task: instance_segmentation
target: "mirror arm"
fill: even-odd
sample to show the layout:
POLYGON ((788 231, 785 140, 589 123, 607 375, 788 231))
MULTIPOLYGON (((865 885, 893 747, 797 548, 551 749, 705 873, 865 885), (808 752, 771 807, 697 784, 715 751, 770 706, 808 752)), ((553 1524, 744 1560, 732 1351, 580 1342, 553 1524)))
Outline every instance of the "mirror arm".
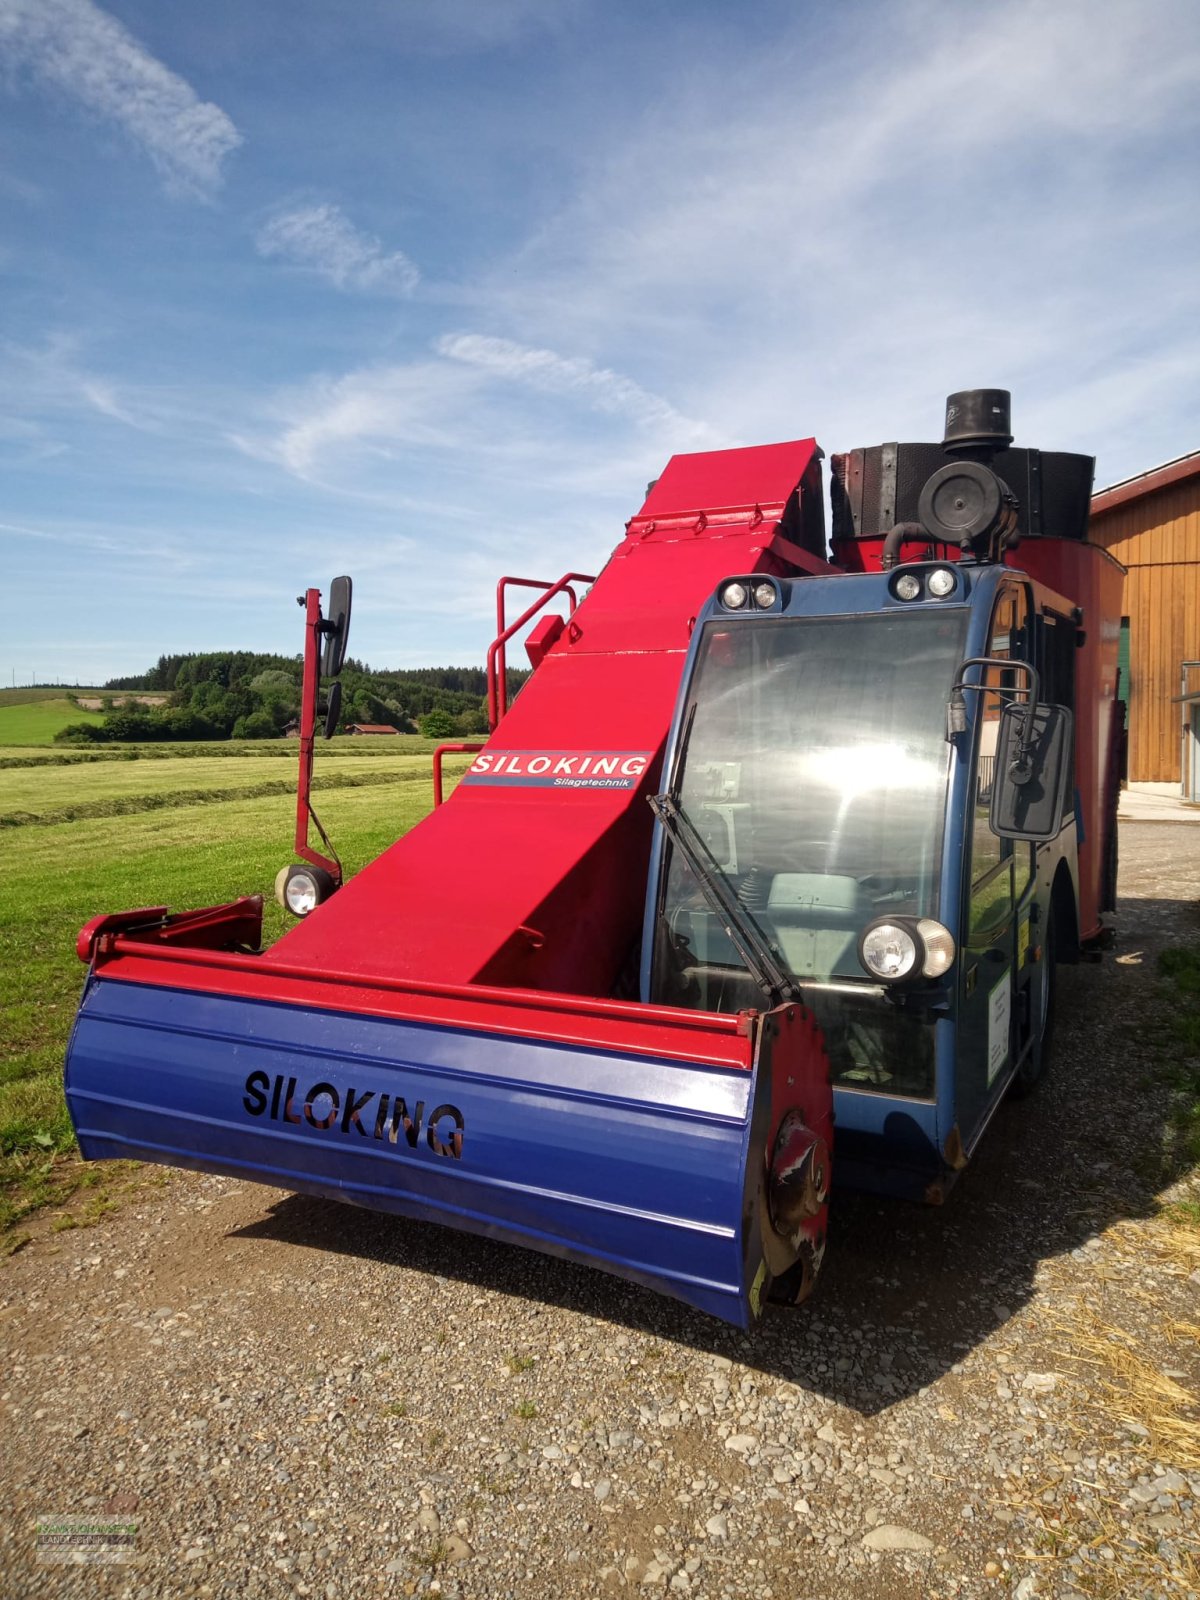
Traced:
POLYGON ((1017 753, 1012 772, 1017 782, 1027 781, 1032 771, 1030 760, 1032 750, 1034 721, 1040 702, 1040 677, 1032 664, 1019 660, 1000 658, 975 657, 964 660, 951 689, 947 705, 947 740, 952 742, 956 736, 967 731, 966 709, 964 690, 983 691, 991 689, 1000 694, 1025 693, 1017 753), (993 667, 1026 673, 1028 682, 1022 686, 1000 686, 965 681, 965 674, 970 667, 993 667))
POLYGON ((1025 693, 1028 698, 1026 704, 1035 711, 1040 703, 1040 678, 1035 668, 1029 663, 1020 660, 1004 658, 974 657, 963 660, 959 673, 951 687, 951 697, 964 690, 986 690, 990 688, 1001 694, 1025 693), (967 683, 964 676, 967 670, 973 666, 1022 671, 1028 675, 1029 683, 1023 686, 999 686, 976 682, 967 683))

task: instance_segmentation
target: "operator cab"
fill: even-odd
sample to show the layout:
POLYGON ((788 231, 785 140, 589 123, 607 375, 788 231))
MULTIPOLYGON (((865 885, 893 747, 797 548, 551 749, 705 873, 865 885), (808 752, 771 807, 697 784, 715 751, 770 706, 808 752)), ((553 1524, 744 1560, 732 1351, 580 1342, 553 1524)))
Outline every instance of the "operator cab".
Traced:
MULTIPOLYGON (((1015 501, 985 464, 967 459, 939 466, 921 491, 922 524, 900 523, 885 536, 879 568, 800 578, 729 578, 698 619, 659 798, 643 943, 642 996, 656 1004, 725 1012, 766 1009, 795 997, 812 1010, 824 1034, 835 1090, 839 1181, 921 1195, 962 1164, 1008 1085, 1037 1077, 1050 1024, 1057 906, 1073 905, 1079 876, 1071 702, 1078 616, 1060 596, 1002 561, 1019 530, 1015 501), (951 558, 952 518, 975 519, 951 558), (904 545, 920 538, 917 559, 904 559, 904 545)), ((1061 912, 1057 938, 1064 950, 1078 931, 1061 912)))
MULTIPOLYGON (((946 702, 964 652, 969 612, 961 603, 908 604, 892 598, 885 579, 873 576, 812 579, 784 586, 778 611, 741 616, 719 608, 702 629, 675 767, 675 793, 744 910, 756 921, 819 1016, 833 1060, 835 1081, 910 1095, 933 1093, 933 1051, 929 1031, 889 1005, 859 960, 859 940, 871 924, 885 918, 935 919, 939 911, 946 788, 952 750, 946 739, 946 702)), ((763 995, 681 851, 666 849, 653 942, 652 998, 659 1003, 729 1011, 763 1007, 763 995)))

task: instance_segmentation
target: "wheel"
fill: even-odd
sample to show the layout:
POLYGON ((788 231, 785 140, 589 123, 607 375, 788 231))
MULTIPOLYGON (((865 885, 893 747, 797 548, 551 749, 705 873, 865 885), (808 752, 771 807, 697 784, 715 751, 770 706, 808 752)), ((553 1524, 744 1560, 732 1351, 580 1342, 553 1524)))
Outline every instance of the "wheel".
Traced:
POLYGON ((1039 971, 1032 987, 1030 1002, 1034 1012, 1031 1022, 1032 1044, 1013 1079, 1010 1091, 1015 1098, 1021 1098, 1029 1094, 1044 1074, 1051 1049, 1056 1007, 1056 949, 1054 912, 1052 908, 1047 919, 1039 971))
POLYGON ((1102 879, 1101 911, 1116 912, 1117 887, 1119 864, 1119 836, 1116 801, 1114 801, 1108 823, 1109 828, 1102 879))

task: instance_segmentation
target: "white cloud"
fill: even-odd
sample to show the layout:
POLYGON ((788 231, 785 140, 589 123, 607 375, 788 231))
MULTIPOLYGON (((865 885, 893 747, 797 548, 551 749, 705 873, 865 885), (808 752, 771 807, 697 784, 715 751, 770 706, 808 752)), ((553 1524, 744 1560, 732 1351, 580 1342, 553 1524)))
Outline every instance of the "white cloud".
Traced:
POLYGON ((1148 344, 1174 343, 1199 310, 1196 275, 1180 272, 1196 246, 1187 152, 1197 133, 1200 15, 1193 0, 1162 0, 1153 6, 1024 0, 978 9, 911 0, 878 9, 871 28, 803 15, 768 47, 681 68, 669 119, 655 106, 602 149, 585 155, 575 193, 511 259, 500 261, 476 290, 476 317, 528 344, 587 350, 725 432, 760 439, 816 430, 830 449, 937 427, 942 393, 977 383, 1010 384, 1020 432, 1035 396, 1065 416, 1071 385, 1098 365, 1120 371, 1132 357, 1127 335, 1132 318, 1148 344))
POLYGON ((434 347, 441 356, 476 368, 488 375, 526 386, 546 394, 575 396, 596 410, 624 417, 641 426, 667 426, 689 436, 704 430, 684 418, 663 398, 647 391, 630 378, 580 357, 565 357, 549 349, 529 347, 504 338, 475 334, 458 333, 441 336, 434 347))
POLYGON ((189 546, 188 540, 165 535, 161 529, 136 529, 72 522, 54 526, 37 527, 0 521, 0 540, 8 544, 20 539, 67 546, 77 551, 86 551, 109 559, 137 564, 150 563, 154 568, 177 574, 197 565, 200 559, 195 546, 189 546))
POLYGON ((324 277, 341 289, 400 295, 410 295, 419 281, 418 269, 402 251, 386 252, 377 237, 358 231, 335 204, 312 204, 283 211, 275 215, 260 231, 257 238, 258 251, 266 257, 280 257, 324 277))
POLYGON ((7 366, 0 370, 0 418, 26 416, 33 412, 58 418, 90 410, 135 429, 154 432, 159 423, 150 414, 139 415, 111 381, 87 370, 80 362, 81 341, 74 336, 57 333, 48 335, 40 346, 26 347, 5 341, 0 342, 0 352, 6 359, 7 366))
MULTIPOLYGON (((1066 0, 1051 9, 1036 0, 988 8, 953 8, 913 0, 886 10, 874 38, 853 28, 816 74, 803 27, 771 47, 781 70, 767 73, 768 58, 751 53, 684 83, 667 122, 655 107, 586 172, 575 199, 555 216, 521 254, 516 303, 524 309, 577 323, 596 314, 611 328, 644 313, 650 295, 668 330, 714 292, 747 309, 807 272, 838 273, 868 250, 890 250, 887 265, 936 256, 948 281, 963 271, 957 248, 966 228, 975 241, 981 217, 993 220, 996 249, 1014 252, 1032 218, 1065 192, 1070 211, 1097 216, 1094 177, 1114 145, 1129 154, 1140 135, 1169 130, 1182 109, 1193 123, 1200 52, 1192 0, 1167 0, 1147 8, 1066 0), (712 99, 720 90, 721 115, 714 118, 712 99)), ((514 263, 504 262, 499 274, 511 282, 514 263)))
POLYGON ((365 497, 364 467, 375 464, 395 481, 397 459, 427 463, 431 453, 470 464, 473 473, 511 478, 562 474, 562 432, 585 427, 593 437, 583 457, 596 459, 596 414, 606 417, 605 444, 609 460, 630 458, 634 479, 657 460, 666 442, 672 449, 703 448, 719 442, 704 423, 686 418, 666 401, 620 373, 577 358, 491 336, 455 332, 435 341, 433 358, 360 368, 336 377, 320 378, 275 400, 276 428, 267 438, 239 434, 233 441, 247 454, 276 462, 301 479, 365 497), (511 393, 498 405, 494 391, 500 383, 511 393))
POLYGON ((274 407, 280 425, 267 439, 256 439, 241 433, 232 441, 247 453, 277 463, 305 481, 319 481, 319 474, 352 464, 364 454, 389 455, 405 450, 454 449, 461 440, 461 429, 450 422, 465 406, 471 384, 442 362, 420 362, 358 369, 336 378, 319 378, 299 390, 279 396, 274 407))
POLYGON ((141 425, 138 420, 120 401, 112 385, 103 380, 84 377, 80 381, 80 391, 84 399, 103 415, 132 427, 137 427, 141 425))
POLYGON ((243 141, 232 121, 218 106, 202 101, 188 83, 149 53, 120 22, 88 0, 0 0, 0 49, 16 67, 74 99, 91 112, 120 126, 146 153, 172 190, 198 196, 210 195, 221 183, 223 161, 243 141))

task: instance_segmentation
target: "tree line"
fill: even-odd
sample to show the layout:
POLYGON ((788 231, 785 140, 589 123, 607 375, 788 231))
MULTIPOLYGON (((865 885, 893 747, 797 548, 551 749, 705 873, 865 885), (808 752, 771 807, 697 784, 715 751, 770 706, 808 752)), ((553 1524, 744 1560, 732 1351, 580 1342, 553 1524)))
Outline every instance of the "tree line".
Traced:
MULTIPOLYGON (((304 659, 257 652, 224 651, 160 656, 156 664, 143 674, 111 679, 104 685, 103 722, 71 724, 55 737, 59 743, 141 742, 271 738, 283 735, 299 715, 304 659), (150 707, 116 697, 140 692, 169 694, 168 704, 150 707)), ((353 658, 347 658, 341 676, 343 699, 338 731, 363 722, 439 738, 478 735, 487 732, 486 675, 481 668, 441 667, 378 671, 353 658)), ((514 668, 506 674, 510 702, 529 672, 514 668)))

